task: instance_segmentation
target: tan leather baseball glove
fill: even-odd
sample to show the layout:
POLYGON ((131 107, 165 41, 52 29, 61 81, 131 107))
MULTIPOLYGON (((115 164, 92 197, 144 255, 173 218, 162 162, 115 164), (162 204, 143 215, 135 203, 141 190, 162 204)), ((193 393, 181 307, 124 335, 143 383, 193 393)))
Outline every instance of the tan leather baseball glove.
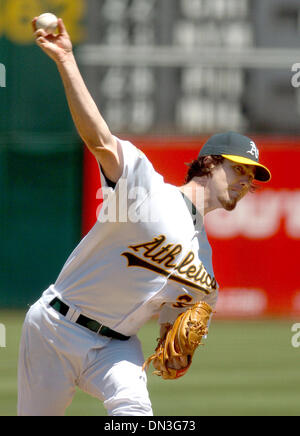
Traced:
POLYGON ((147 370, 151 362, 156 370, 154 374, 161 376, 165 379, 175 379, 184 375, 190 367, 195 350, 201 342, 203 336, 207 335, 207 327, 210 316, 212 312, 212 308, 205 302, 199 302, 192 307, 179 315, 173 325, 169 326, 163 338, 159 338, 158 344, 153 355, 152 355, 144 362, 143 369, 147 370), (173 362, 185 362, 184 367, 179 368, 173 362))

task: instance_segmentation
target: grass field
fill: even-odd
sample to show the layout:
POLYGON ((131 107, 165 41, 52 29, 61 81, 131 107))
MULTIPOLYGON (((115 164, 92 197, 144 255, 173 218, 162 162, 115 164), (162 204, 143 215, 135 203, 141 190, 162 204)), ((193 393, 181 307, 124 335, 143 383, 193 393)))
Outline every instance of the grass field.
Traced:
MULTIPOLYGON (((291 342, 292 335, 291 326, 298 320, 282 321, 216 321, 212 323, 206 345, 197 350, 191 369, 183 378, 175 381, 165 381, 148 373, 148 385, 155 415, 161 416, 300 416, 300 348, 293 348, 291 342)), ((0 416, 16 416, 17 388, 17 365, 18 347, 24 312, 0 310, 0 323, 6 326, 6 348, 0 348, 0 416)), ((79 391, 75 395, 73 402, 67 411, 67 416, 86 416, 107 415, 104 407, 96 400, 79 391)), ((140 332, 139 336, 143 343, 144 354, 148 356, 152 352, 158 330, 156 322, 150 321, 140 332)))

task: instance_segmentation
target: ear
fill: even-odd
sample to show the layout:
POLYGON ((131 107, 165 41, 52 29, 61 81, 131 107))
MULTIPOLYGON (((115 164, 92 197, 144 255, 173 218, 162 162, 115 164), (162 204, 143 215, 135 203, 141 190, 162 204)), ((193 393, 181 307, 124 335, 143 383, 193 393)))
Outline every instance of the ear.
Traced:
POLYGON ((214 168, 215 166, 215 165, 211 156, 205 156, 203 161, 206 167, 210 169, 214 168))

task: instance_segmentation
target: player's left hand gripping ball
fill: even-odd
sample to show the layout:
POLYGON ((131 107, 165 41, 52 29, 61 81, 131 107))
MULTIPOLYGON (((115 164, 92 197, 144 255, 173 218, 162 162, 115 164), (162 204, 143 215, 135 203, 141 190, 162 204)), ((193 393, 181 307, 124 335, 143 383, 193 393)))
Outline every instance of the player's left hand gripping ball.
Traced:
POLYGON ((179 315, 172 326, 168 330, 164 338, 159 340, 158 345, 155 350, 155 353, 148 358, 143 365, 143 369, 148 369, 151 362, 156 370, 154 374, 161 376, 165 379, 175 379, 181 377, 186 373, 192 362, 192 358, 196 349, 200 344, 203 338, 207 333, 207 326, 213 309, 205 302, 196 303, 192 308, 191 308, 179 315), (180 358, 187 361, 186 367, 178 369, 174 368, 173 361, 180 358))

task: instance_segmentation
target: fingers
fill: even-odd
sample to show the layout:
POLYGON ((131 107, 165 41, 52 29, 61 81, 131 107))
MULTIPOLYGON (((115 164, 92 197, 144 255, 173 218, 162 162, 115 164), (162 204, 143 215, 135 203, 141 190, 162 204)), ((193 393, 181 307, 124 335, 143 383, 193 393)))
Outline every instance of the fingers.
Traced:
POLYGON ((37 39, 48 36, 47 35, 47 31, 46 33, 45 30, 41 29, 37 29, 36 26, 36 22, 38 18, 39 17, 34 17, 32 21, 32 26, 34 34, 34 35, 36 38, 37 39))
POLYGON ((47 43, 48 42, 44 37, 40 37, 36 39, 36 43, 39 45, 42 45, 47 43))
POLYGON ((63 18, 59 18, 58 21, 58 27, 59 33, 64 35, 68 35, 66 28, 62 19, 63 18))
POLYGON ((35 33, 36 42, 39 44, 43 44, 47 42, 46 38, 47 34, 43 29, 38 29, 35 33))
POLYGON ((34 34, 36 38, 45 37, 49 34, 44 30, 42 29, 38 29, 34 34))
POLYGON ((38 18, 39 17, 34 17, 32 21, 32 26, 34 34, 35 33, 37 29, 36 28, 36 22, 38 18))
POLYGON ((34 17, 32 21, 32 26, 35 38, 36 38, 36 42, 39 46, 40 45, 46 42, 44 38, 45 35, 44 34, 45 32, 41 29, 37 30, 36 27, 36 22, 38 18, 39 17, 34 17))
POLYGON ((48 42, 48 40, 46 38, 48 34, 42 29, 38 29, 34 34, 36 39, 36 43, 39 45, 42 45, 48 42))

